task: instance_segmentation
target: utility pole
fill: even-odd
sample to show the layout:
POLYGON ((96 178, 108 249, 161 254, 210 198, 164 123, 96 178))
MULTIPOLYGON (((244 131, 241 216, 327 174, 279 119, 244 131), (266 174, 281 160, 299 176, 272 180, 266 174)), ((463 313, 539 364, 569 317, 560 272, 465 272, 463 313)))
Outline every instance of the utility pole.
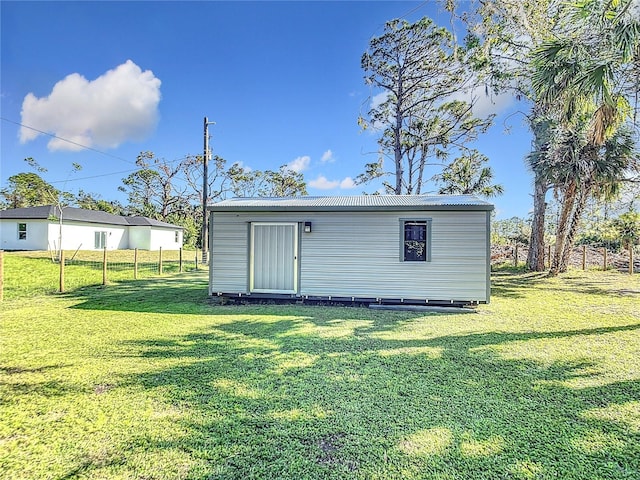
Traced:
POLYGON ((204 141, 203 164, 203 182, 202 205, 202 212, 203 216, 202 227, 202 264, 208 264, 208 235, 207 214, 208 192, 208 171, 209 149, 209 138, 208 129, 209 125, 215 124, 215 122, 209 122, 207 117, 204 117, 204 141))

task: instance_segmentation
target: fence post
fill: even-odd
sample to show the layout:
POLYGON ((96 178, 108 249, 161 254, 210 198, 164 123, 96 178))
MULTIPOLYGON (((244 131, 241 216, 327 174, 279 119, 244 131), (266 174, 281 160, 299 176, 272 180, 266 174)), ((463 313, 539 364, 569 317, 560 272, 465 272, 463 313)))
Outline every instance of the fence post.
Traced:
POLYGON ((134 251, 134 280, 137 280, 138 278, 138 248, 135 248, 134 251))
POLYGON ((582 270, 585 271, 586 269, 586 245, 582 245, 582 270))
POLYGON ((159 262, 158 269, 159 275, 162 275, 163 273, 162 254, 162 247, 159 247, 159 262))
POLYGON ((515 246, 514 259, 514 266, 517 267, 518 265, 518 245, 516 242, 515 246))
POLYGON ((182 246, 179 250, 179 273, 182 273, 183 271, 183 251, 182 246))
POLYGON ((195 253, 195 270, 198 270, 198 251, 196 248, 195 253))
POLYGON ((60 293, 64 293, 65 273, 65 263, 64 252, 62 249, 60 252, 59 260, 60 264, 59 279, 59 291, 60 293))
POLYGON ((106 245, 103 249, 103 276, 102 285, 106 285, 107 283, 107 248, 106 245))
POLYGON ((629 274, 633 275, 634 271, 634 257, 633 244, 630 242, 628 247, 629 251, 629 274))
POLYGON ((3 269, 4 255, 4 251, 0 249, 0 302, 4 301, 3 300, 3 269))
POLYGON ((605 246, 603 249, 603 270, 606 271, 608 267, 607 262, 607 249, 605 246))

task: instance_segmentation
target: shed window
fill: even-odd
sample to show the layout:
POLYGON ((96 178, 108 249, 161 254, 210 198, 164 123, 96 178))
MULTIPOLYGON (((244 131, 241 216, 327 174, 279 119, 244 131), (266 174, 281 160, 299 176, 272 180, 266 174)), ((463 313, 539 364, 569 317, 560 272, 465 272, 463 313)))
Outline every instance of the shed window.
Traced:
POLYGON ((402 237, 401 259, 405 262, 425 262, 430 261, 430 220, 402 220, 402 237))
POLYGON ((26 240, 27 238, 27 224, 25 223, 18 223, 18 239, 21 240, 26 240))
POLYGON ((179 231, 176 230, 175 233, 174 237, 175 241, 175 243, 179 243, 179 237, 180 239, 179 231))

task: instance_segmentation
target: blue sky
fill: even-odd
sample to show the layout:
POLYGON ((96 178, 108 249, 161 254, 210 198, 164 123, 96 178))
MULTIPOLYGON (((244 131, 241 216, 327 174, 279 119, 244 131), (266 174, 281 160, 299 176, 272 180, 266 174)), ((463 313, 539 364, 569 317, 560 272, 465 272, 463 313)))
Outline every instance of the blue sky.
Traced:
MULTIPOLYGON (((370 132, 361 132, 356 119, 367 110, 369 97, 377 93, 364 84, 360 61, 371 37, 382 34, 385 21, 399 17, 414 21, 425 15, 446 26, 450 18, 435 2, 16 2, 1 1, 1 161, 0 180, 3 187, 10 175, 31 170, 22 159, 30 157, 49 170, 41 176, 63 190, 93 192, 108 200, 127 200, 116 188, 134 167, 135 157, 143 150, 170 161, 203 152, 203 117, 217 123, 210 127, 212 153, 254 169, 276 169, 285 163, 302 170, 311 195, 349 195, 374 192, 376 186, 353 186, 351 180, 362 172, 364 164, 376 160, 376 136, 370 132), (62 142, 19 125, 22 124, 75 142, 62 142), (72 163, 82 164, 82 171, 72 172, 72 163)), ((493 128, 474 145, 487 156, 506 194, 494 200, 499 218, 526 216, 531 207, 531 179, 523 160, 530 147, 530 136, 517 109, 527 111, 527 104, 508 99, 483 99, 484 109, 500 113, 493 128)))

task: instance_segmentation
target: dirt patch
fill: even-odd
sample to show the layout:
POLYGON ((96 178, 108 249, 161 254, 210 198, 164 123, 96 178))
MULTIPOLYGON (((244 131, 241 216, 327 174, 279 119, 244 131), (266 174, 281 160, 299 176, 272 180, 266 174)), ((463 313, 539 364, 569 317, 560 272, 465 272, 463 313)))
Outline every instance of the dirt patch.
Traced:
POLYGON ((343 434, 329 434, 313 442, 320 452, 317 458, 317 463, 323 465, 334 467, 343 467, 350 471, 356 471, 358 467, 357 462, 344 458, 341 454, 342 445, 345 435, 343 434))
POLYGON ((114 388, 114 385, 110 384, 96 384, 94 388, 94 393, 98 395, 104 394, 114 388))

